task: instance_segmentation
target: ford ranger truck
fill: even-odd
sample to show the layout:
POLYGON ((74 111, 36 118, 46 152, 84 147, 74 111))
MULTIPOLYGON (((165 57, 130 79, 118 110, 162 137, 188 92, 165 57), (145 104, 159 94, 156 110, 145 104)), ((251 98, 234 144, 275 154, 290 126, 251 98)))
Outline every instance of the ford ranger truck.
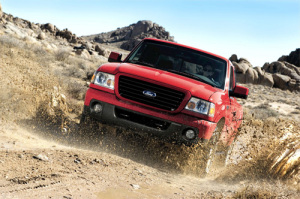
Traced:
POLYGON ((86 93, 81 123, 86 122, 87 118, 95 119, 101 123, 130 129, 137 132, 150 134, 165 140, 191 145, 203 143, 207 146, 206 155, 203 159, 205 172, 207 172, 216 151, 217 145, 223 145, 226 154, 230 145, 235 138, 235 134, 242 121, 243 111, 242 106, 237 102, 236 97, 247 99, 249 90, 236 84, 234 67, 229 60, 220 56, 198 49, 172 42, 150 38, 146 38, 139 43, 122 62, 120 53, 112 52, 108 58, 109 63, 101 65, 93 75, 89 88, 86 93))

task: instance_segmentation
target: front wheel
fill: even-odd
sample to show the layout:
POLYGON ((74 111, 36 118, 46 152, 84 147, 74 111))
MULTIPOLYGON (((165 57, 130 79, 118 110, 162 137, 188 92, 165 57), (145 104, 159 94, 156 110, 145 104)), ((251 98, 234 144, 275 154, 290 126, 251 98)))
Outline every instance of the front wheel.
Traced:
POLYGON ((99 126, 97 121, 85 113, 83 112, 80 119, 79 128, 80 134, 87 135, 92 135, 97 131, 99 130, 99 126))
POLYGON ((205 143, 203 143, 202 156, 203 156, 201 168, 202 170, 203 176, 207 175, 211 170, 213 164, 214 164, 216 153, 218 146, 220 138, 220 130, 219 132, 217 127, 211 138, 205 143))

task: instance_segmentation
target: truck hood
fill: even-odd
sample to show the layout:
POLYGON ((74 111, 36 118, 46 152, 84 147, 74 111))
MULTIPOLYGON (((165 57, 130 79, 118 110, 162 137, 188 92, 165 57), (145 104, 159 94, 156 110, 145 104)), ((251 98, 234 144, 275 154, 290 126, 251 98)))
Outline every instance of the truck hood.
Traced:
POLYGON ((113 74, 129 74, 134 76, 143 77, 144 79, 148 79, 158 83, 160 82, 166 85, 171 85, 172 87, 176 87, 190 92, 192 96, 203 99, 209 101, 210 98, 215 92, 222 91, 218 88, 216 88, 202 82, 183 76, 169 72, 149 67, 135 64, 127 63, 109 63, 101 66, 99 69, 101 71, 113 74))

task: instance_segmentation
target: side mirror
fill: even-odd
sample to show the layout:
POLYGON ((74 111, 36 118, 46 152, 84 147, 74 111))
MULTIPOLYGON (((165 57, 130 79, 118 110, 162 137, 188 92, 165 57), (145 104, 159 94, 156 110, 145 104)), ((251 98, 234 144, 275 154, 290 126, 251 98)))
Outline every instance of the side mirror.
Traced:
POLYGON ((111 52, 108 59, 108 62, 121 62, 122 54, 115 52, 111 52))
POLYGON ((247 88, 242 86, 236 85, 233 91, 230 91, 230 96, 244 99, 247 99, 249 91, 249 89, 247 88))

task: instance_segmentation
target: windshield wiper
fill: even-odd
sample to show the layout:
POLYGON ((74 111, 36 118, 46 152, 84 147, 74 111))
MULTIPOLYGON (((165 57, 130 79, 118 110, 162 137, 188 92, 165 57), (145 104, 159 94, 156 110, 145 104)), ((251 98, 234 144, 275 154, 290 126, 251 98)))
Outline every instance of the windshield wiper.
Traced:
POLYGON ((139 64, 147 66, 154 67, 154 65, 153 64, 141 61, 135 61, 133 62, 129 62, 135 64, 139 64))
POLYGON ((168 70, 166 71, 181 75, 197 80, 198 80, 214 87, 216 87, 216 85, 199 77, 195 75, 189 73, 173 70, 168 70))

